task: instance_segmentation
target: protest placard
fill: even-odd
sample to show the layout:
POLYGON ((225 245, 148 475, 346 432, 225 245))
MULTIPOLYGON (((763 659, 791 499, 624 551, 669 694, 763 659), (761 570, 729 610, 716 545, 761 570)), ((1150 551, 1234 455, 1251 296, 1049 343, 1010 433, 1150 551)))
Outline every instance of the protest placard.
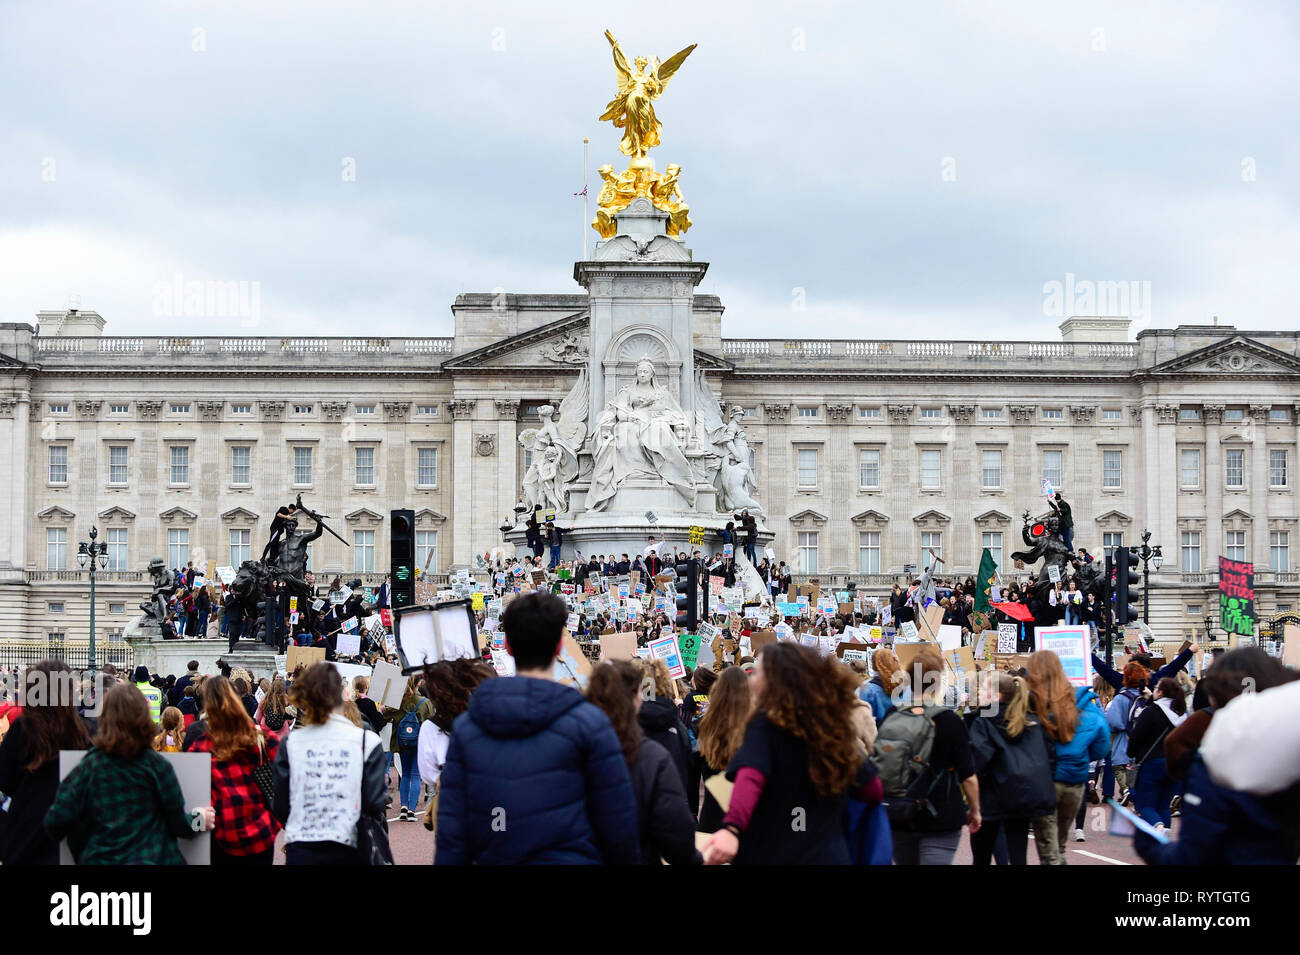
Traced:
POLYGON ((352 633, 339 633, 336 639, 335 655, 344 656, 355 656, 360 654, 360 633, 352 633))
POLYGON ((573 636, 565 634, 561 647, 561 651, 555 662, 552 675, 554 681, 585 691, 591 672, 591 664, 573 636))
POLYGON ((697 664, 701 640, 698 635, 686 633, 678 636, 678 643, 682 659, 682 663, 688 675, 694 670, 697 664))
POLYGON ((947 651, 953 650, 961 646, 962 636, 960 627, 953 625, 945 625, 939 627, 937 643, 938 642, 942 651, 947 651))
POLYGON ((892 626, 893 620, 892 609, 888 604, 880 606, 880 622, 882 627, 892 626))
POLYGON ((407 680, 403 676, 396 665, 381 661, 376 663, 373 669, 369 698, 386 707, 396 708, 401 706, 407 680))
POLYGON ((670 635, 648 643, 648 647, 653 657, 663 660, 668 669, 669 675, 674 679, 682 679, 685 675, 685 670, 676 636, 670 635))
POLYGON ((870 641, 880 643, 883 639, 883 631, 882 627, 874 626, 869 629, 870 635, 869 637, 870 641))
POLYGON ((275 655, 274 659, 276 671, 278 675, 287 677, 287 655, 275 655))
POLYGON ((236 572, 234 568, 230 566, 218 566, 216 569, 216 574, 221 583, 228 586, 234 582, 236 576, 236 572))
POLYGON ((903 621, 901 624, 901 631, 906 640, 911 641, 915 641, 919 639, 919 633, 915 624, 911 621, 903 621))
POLYGON ((611 633, 599 635, 600 660, 630 660, 636 657, 637 642, 635 633, 611 633))
POLYGON ((1036 627, 1036 643, 1039 651, 1051 651, 1059 657, 1067 679, 1076 687, 1091 687, 1092 681, 1091 656, 1089 646, 1090 629, 1083 626, 1061 626, 1057 627, 1036 627))
POLYGON ((1254 600, 1253 563, 1219 557, 1220 626, 1227 634, 1253 637, 1256 623, 1254 600))
MULTIPOLYGON (((182 801, 187 817, 191 808, 211 806, 212 753, 163 752, 159 754, 170 766, 180 787, 182 801)), ((202 833, 190 838, 176 838, 176 844, 187 865, 209 866, 211 858, 211 833, 202 833)), ((87 750, 60 750, 58 756, 59 780, 65 779, 86 755, 87 750)), ((59 843, 59 865, 76 865, 67 841, 59 843)))
POLYGON ((286 665, 288 674, 292 675, 299 664, 309 666, 317 662, 323 662, 325 658, 325 647, 308 647, 288 646, 286 665))
POLYGON ((1061 580, 1060 567, 1054 564, 1049 564, 1047 569, 1050 582, 1057 583, 1061 580))
POLYGON ((1283 651, 1282 658, 1285 665, 1294 668, 1300 668, 1300 626, 1288 624, 1283 627, 1283 651))
POLYGON ((1009 623, 998 624, 997 653, 1002 654, 1013 654, 1017 651, 1018 633, 1018 625, 1009 623))
POLYGON ((372 671, 372 667, 368 665, 358 664, 343 663, 335 661, 327 661, 326 665, 332 667, 337 670, 345 681, 350 681, 358 676, 370 678, 372 671))

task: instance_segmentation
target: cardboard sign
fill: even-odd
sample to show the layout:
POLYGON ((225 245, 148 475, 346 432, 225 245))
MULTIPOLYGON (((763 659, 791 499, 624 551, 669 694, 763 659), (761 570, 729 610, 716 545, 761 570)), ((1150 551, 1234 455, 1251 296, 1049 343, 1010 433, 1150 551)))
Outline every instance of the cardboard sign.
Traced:
POLYGON ((401 706, 407 680, 396 665, 381 661, 376 663, 373 669, 370 689, 368 694, 369 698, 386 707, 396 708, 401 706))
POLYGON ((360 633, 340 633, 337 638, 335 651, 338 656, 357 656, 360 652, 360 633))
POLYGON ((288 674, 293 674, 299 664, 308 667, 317 662, 325 662, 325 647, 310 647, 290 646, 286 655, 286 666, 288 674))
POLYGON ((903 621, 901 625, 901 630, 905 638, 910 641, 916 641, 919 637, 919 633, 915 624, 911 621, 903 621))
POLYGON ((1004 623, 998 625, 997 654, 1013 654, 1017 652, 1018 636, 1018 628, 1016 624, 1004 623))
POLYGON ((1300 626, 1289 624, 1284 626, 1283 639, 1283 649, 1282 658, 1285 665, 1295 668, 1300 668, 1300 626))
POLYGON ((944 613, 944 608, 936 603, 927 608, 921 616, 921 624, 917 627, 922 637, 933 642, 938 642, 938 634, 941 627, 944 613))
POLYGON ((577 641, 570 634, 565 634, 562 644, 560 656, 556 660, 552 674, 554 681, 585 691, 591 672, 591 665, 577 641))
POLYGON ((905 671, 910 671, 913 663, 922 650, 927 646, 925 643, 895 644, 894 651, 901 667, 905 671))
POLYGON ((600 651, 599 659, 603 661, 614 660, 628 660, 636 658, 637 642, 635 633, 609 633, 601 635, 599 639, 600 651))
POLYGON ((851 645, 841 644, 837 648, 837 652, 840 657, 846 664, 849 663, 859 662, 869 666, 870 660, 870 651, 864 647, 851 648, 851 645))
POLYGON ((676 636, 667 636, 651 642, 647 645, 653 657, 663 660, 668 669, 669 675, 674 679, 682 679, 685 675, 685 669, 676 636))
POLYGON ((1036 632, 1036 640, 1039 651, 1051 651, 1059 657, 1068 680, 1075 686, 1091 688, 1092 678, 1091 655, 1089 645, 1090 633, 1089 628, 1082 626, 1064 626, 1060 627, 1037 627, 1036 632))
POLYGON ((775 630, 763 630, 752 632, 749 639, 751 645, 752 653, 756 658, 760 651, 765 647, 778 642, 779 636, 775 630))

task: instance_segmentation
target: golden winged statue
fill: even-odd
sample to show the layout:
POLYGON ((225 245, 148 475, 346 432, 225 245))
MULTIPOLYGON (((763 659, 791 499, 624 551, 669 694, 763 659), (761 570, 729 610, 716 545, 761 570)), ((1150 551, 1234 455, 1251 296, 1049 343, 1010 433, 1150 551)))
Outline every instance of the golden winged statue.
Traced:
POLYGON ((649 61, 643 55, 635 58, 635 71, 631 68, 618 42, 608 29, 604 34, 611 45, 618 84, 618 93, 599 118, 601 122, 612 120, 615 126, 626 130, 619 145, 621 152, 634 160, 632 166, 641 165, 635 160, 644 160, 648 149, 660 144, 661 124, 656 116, 653 101, 662 94, 668 82, 697 45, 692 44, 662 62, 656 57, 649 61))

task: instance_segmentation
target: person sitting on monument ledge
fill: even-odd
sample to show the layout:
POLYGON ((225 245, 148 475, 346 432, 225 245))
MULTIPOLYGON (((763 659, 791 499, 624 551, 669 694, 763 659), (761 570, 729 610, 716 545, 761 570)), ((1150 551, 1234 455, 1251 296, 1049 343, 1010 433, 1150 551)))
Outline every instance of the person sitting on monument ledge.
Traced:
POLYGON ((261 559, 265 564, 274 564, 279 553, 282 535, 288 522, 293 519, 297 509, 293 502, 279 509, 273 519, 270 529, 270 535, 261 559))

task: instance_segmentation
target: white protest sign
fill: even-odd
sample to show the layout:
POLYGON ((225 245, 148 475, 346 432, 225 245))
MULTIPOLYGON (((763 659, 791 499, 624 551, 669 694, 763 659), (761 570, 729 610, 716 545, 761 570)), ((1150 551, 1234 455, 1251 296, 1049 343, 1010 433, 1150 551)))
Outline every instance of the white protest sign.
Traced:
POLYGON ((1013 654, 1017 652, 1017 645, 1018 627, 1014 624, 1003 623, 998 626, 997 652, 1001 654, 1013 654))
POLYGON ((1048 574, 1050 582, 1057 583, 1061 581, 1061 575, 1060 568, 1054 564, 1050 564, 1048 567, 1048 574))
POLYGON ((230 566, 217 566, 216 573, 221 583, 227 585, 232 584, 236 576, 236 572, 234 568, 230 566))
POLYGON ((1059 657, 1068 680, 1076 687, 1091 687, 1092 682, 1091 661, 1089 649, 1089 628, 1081 626, 1063 626, 1059 627, 1037 627, 1035 633, 1038 651, 1051 651, 1059 657))
POLYGON ((381 661, 374 665, 371 686, 368 696, 385 707, 400 707, 401 705, 407 680, 402 677, 400 670, 396 665, 381 661))
POLYGON ((1041 493, 1048 498, 1054 494, 1053 487, 1049 479, 1045 478, 1041 478, 1041 493))
POLYGON ((917 640, 919 636, 917 628, 914 622, 910 621, 904 621, 901 625, 902 632, 908 640, 917 640))
POLYGON ((334 661, 329 661, 327 665, 334 667, 345 681, 350 681, 359 676, 369 678, 372 673, 372 667, 366 665, 358 664, 342 663, 334 661))
POLYGON ((336 654, 340 656, 355 656, 360 654, 360 633, 339 633, 336 640, 336 654))
POLYGON ((668 669, 669 675, 674 679, 684 678, 686 673, 676 636, 672 635, 650 642, 647 646, 653 657, 663 660, 668 669))
POLYGON ((945 651, 954 650, 960 648, 962 638, 960 626, 948 625, 941 625, 937 637, 941 650, 945 651))

